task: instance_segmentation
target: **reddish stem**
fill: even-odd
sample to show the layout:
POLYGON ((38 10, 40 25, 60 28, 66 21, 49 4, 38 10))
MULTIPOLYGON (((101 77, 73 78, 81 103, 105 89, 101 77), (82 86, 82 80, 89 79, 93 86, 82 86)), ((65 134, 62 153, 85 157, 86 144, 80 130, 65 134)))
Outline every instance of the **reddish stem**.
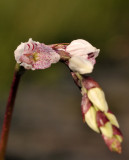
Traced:
POLYGON ((22 75, 24 71, 23 67, 20 67, 17 63, 15 70, 12 83, 8 99, 5 113, 3 125, 2 130, 0 142, 0 160, 4 160, 5 156, 6 149, 8 138, 9 132, 11 121, 14 105, 15 100, 18 87, 21 76, 22 75))

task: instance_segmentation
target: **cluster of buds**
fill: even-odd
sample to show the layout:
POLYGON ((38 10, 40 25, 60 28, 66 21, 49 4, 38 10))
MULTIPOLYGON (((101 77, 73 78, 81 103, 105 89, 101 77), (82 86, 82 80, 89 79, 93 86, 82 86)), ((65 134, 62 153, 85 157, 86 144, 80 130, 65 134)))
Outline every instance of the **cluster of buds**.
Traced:
POLYGON ((101 134, 104 140, 108 147, 111 151, 115 151, 119 153, 121 153, 121 142, 123 141, 123 137, 121 132, 119 129, 119 125, 115 116, 108 108, 107 102, 106 102, 104 93, 97 82, 95 82, 92 78, 88 77, 81 76, 80 74, 72 72, 72 76, 75 82, 80 89, 81 91, 82 97, 81 108, 84 122, 86 122, 89 127, 95 131, 101 134))
POLYGON ((91 73, 93 69, 96 62, 95 58, 98 56, 100 50, 93 47, 90 43, 86 41, 81 39, 75 40, 70 43, 64 43, 58 44, 46 45, 42 43, 36 42, 31 39, 28 40, 30 41, 20 44, 15 51, 15 58, 18 63, 26 69, 33 69, 31 70, 40 69, 44 69, 50 67, 52 63, 56 63, 59 61, 63 61, 68 66, 71 71, 73 79, 81 91, 82 97, 81 107, 83 119, 88 125, 91 128, 95 131, 101 134, 105 142, 111 151, 115 151, 121 154, 121 143, 123 139, 122 135, 119 129, 119 125, 113 113, 108 109, 108 105, 105 99, 104 93, 100 87, 97 82, 90 78, 84 76, 84 74, 91 73))

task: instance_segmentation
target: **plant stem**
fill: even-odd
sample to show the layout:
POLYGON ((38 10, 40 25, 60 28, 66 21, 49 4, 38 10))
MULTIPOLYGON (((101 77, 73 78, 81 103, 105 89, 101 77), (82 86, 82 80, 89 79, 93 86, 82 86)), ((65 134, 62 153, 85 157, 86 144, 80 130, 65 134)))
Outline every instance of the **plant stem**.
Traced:
POLYGON ((8 139, 9 132, 12 116, 14 105, 15 100, 18 87, 20 79, 22 74, 24 73, 25 69, 17 64, 16 63, 14 74, 12 83, 8 99, 5 113, 3 124, 1 135, 0 144, 0 160, 4 160, 5 156, 7 143, 8 139))

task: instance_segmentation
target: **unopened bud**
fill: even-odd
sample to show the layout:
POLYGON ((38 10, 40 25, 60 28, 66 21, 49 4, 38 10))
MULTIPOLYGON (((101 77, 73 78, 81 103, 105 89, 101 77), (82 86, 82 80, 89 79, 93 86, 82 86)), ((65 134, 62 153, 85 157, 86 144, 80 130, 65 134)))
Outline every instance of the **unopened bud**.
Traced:
POLYGON ((91 88, 88 92, 88 96, 90 100, 93 104, 95 106, 102 111, 107 112, 108 108, 107 102, 106 102, 104 93, 101 89, 96 87, 97 88, 91 88))
POLYGON ((117 138, 119 142, 122 142, 123 140, 123 136, 119 128, 118 128, 114 126, 112 126, 113 128, 113 135, 117 138))
POLYGON ((113 133, 112 137, 109 137, 103 134, 102 135, 103 138, 108 147, 111 151, 115 151, 116 152, 121 153, 121 142, 123 141, 123 137, 121 131, 118 129, 120 128, 118 128, 113 125, 112 126, 113 133))
POLYGON ((85 116, 85 120, 90 128, 99 133, 99 131, 96 120, 96 112, 94 108, 92 107, 91 106, 87 112, 86 112, 85 116))
POLYGON ((117 135, 115 135, 116 139, 121 143, 123 140, 123 138, 121 136, 117 135))
POLYGON ((106 113, 105 114, 107 118, 108 118, 111 123, 112 124, 119 128, 119 125, 117 120, 115 116, 116 115, 111 114, 113 113, 108 112, 106 113))
POLYGON ((111 151, 115 151, 116 152, 121 153, 121 149, 122 151, 121 146, 121 142, 114 136, 110 138, 105 136, 102 136, 106 144, 111 151))
POLYGON ((113 131, 112 126, 110 122, 107 122, 105 125, 100 127, 100 129, 102 133, 102 135, 107 136, 105 137, 110 137, 110 139, 113 135, 113 131))

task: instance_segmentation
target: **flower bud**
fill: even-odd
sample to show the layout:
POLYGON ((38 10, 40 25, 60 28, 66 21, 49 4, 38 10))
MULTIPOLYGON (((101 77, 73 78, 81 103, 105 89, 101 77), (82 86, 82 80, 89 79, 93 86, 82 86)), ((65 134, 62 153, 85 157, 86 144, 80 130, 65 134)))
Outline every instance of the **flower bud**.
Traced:
POLYGON ((119 142, 122 142, 123 141, 123 137, 121 132, 120 129, 115 126, 111 126, 113 127, 113 135, 117 138, 119 142))
POLYGON ((94 108, 92 107, 91 106, 87 112, 86 112, 85 116, 85 120, 89 127, 95 131, 99 133, 99 131, 96 121, 96 112, 94 108))
POLYGON ((116 152, 121 153, 122 149, 121 148, 121 141, 119 141, 119 140, 116 136, 110 137, 112 138, 102 135, 103 138, 106 144, 111 151, 115 151, 116 152))
POLYGON ((70 58, 69 61, 69 67, 72 71, 77 72, 81 74, 91 73, 93 69, 93 64, 89 61, 84 59, 84 58, 78 56, 74 56, 70 58))
POLYGON ((107 118, 108 118, 111 123, 112 124, 119 128, 119 125, 117 120, 114 114, 113 114, 109 112, 105 113, 105 114, 107 118))
POLYGON ((100 129, 102 133, 102 135, 107 136, 105 137, 110 137, 110 139, 113 135, 113 131, 112 126, 110 122, 107 122, 105 125, 100 127, 100 129))
POLYGON ((88 92, 88 97, 93 104, 95 106, 102 111, 107 112, 108 108, 107 102, 106 102, 104 93, 101 89, 96 87, 97 88, 91 88, 88 92))

